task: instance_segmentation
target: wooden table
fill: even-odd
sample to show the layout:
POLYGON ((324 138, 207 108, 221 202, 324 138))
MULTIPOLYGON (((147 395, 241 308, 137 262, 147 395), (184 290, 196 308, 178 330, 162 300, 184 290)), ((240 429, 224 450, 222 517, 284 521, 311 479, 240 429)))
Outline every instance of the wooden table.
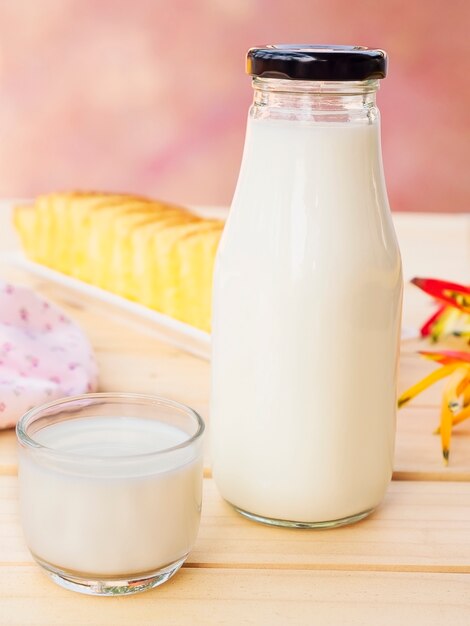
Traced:
MULTIPOLYGON (((207 453, 203 513, 198 541, 186 564, 174 579, 157 589, 140 595, 120 598, 93 598, 68 592, 52 584, 34 564, 23 540, 17 512, 17 462, 13 431, 0 432, 0 626, 158 625, 309 625, 314 624, 348 626, 379 625, 468 626, 470 622, 470 422, 463 424, 454 436, 450 467, 442 467, 438 439, 431 434, 438 417, 439 388, 435 387, 399 413, 394 478, 382 506, 366 520, 355 525, 328 531, 285 530, 266 527, 240 517, 220 498, 211 478, 207 453)), ((60 304, 89 334, 101 365, 101 389, 158 393, 186 402, 208 417, 209 364, 161 343, 151 333, 99 304, 12 268, 1 266, 0 276, 33 285, 38 291, 60 304)), ((470 216, 396 215, 395 220, 403 254, 405 275, 433 275, 470 283, 470 216)), ((414 355, 418 342, 403 342, 400 387, 405 388, 432 367, 414 355)), ((432 308, 428 299, 413 288, 406 287, 404 324, 415 327, 432 308)), ((4 249, 12 244, 3 230, 0 239, 4 249)))

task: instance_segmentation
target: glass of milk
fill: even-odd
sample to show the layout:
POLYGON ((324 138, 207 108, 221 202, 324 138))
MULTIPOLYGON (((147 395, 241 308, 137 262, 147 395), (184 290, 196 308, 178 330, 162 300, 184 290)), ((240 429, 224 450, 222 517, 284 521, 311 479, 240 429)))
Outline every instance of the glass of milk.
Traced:
POLYGON ((202 443, 204 424, 200 416, 187 406, 164 398, 136 394, 100 393, 59 400, 31 410, 18 422, 20 512, 26 542, 35 560, 55 582, 68 589, 94 595, 118 595, 135 593, 160 585, 174 575, 184 562, 196 539, 200 520, 202 492, 202 443))
POLYGON ((357 46, 280 45, 249 50, 247 69, 253 80, 254 98, 248 117, 244 154, 232 206, 217 254, 213 292, 212 349, 211 452, 214 478, 223 497, 247 517, 270 524, 310 528, 327 528, 358 521, 380 504, 392 475, 402 291, 401 260, 388 202, 382 164, 379 111, 375 100, 380 80, 386 76, 386 53, 357 46))

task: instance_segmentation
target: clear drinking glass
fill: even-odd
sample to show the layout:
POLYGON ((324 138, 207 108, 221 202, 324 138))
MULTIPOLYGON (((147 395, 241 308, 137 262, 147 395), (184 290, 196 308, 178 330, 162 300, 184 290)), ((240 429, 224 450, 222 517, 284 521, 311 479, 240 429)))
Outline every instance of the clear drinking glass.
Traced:
POLYGON ((20 513, 26 542, 34 558, 54 581, 65 588, 93 595, 118 595, 135 593, 160 585, 174 575, 184 562, 196 539, 200 518, 202 495, 202 438, 205 423, 197 413, 185 405, 163 398, 136 394, 114 393, 99 393, 59 400, 31 410, 18 422, 20 513))

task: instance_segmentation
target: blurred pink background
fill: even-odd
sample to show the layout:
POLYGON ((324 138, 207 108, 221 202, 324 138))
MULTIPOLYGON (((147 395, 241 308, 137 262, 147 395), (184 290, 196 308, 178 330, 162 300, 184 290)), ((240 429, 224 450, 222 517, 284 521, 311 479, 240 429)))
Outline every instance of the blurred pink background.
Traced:
POLYGON ((383 123, 383 148, 390 198, 394 210, 467 212, 470 188, 469 157, 470 106, 468 77, 470 5, 469 0, 356 0, 165 0, 1 0, 0 11, 0 196, 26 196, 66 188, 87 188, 140 192, 183 203, 221 205, 230 203, 238 171, 244 137, 246 113, 252 96, 249 78, 243 73, 246 48, 257 44, 286 42, 349 43, 381 47, 389 52, 390 70, 379 94, 383 123))

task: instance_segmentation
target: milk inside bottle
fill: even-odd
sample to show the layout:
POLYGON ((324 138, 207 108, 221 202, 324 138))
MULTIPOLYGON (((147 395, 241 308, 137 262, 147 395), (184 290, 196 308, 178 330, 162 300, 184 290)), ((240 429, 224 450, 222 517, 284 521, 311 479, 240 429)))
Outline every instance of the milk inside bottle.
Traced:
POLYGON ((379 113, 375 102, 378 81, 386 75, 386 53, 358 47, 270 46, 248 51, 248 72, 253 76, 254 102, 249 113, 243 160, 230 214, 217 256, 213 295, 211 434, 211 454, 214 478, 223 497, 244 514, 259 521, 287 526, 326 527, 357 521, 372 511, 381 501, 391 477, 394 446, 397 368, 402 298, 401 261, 388 203, 381 158, 379 113))

